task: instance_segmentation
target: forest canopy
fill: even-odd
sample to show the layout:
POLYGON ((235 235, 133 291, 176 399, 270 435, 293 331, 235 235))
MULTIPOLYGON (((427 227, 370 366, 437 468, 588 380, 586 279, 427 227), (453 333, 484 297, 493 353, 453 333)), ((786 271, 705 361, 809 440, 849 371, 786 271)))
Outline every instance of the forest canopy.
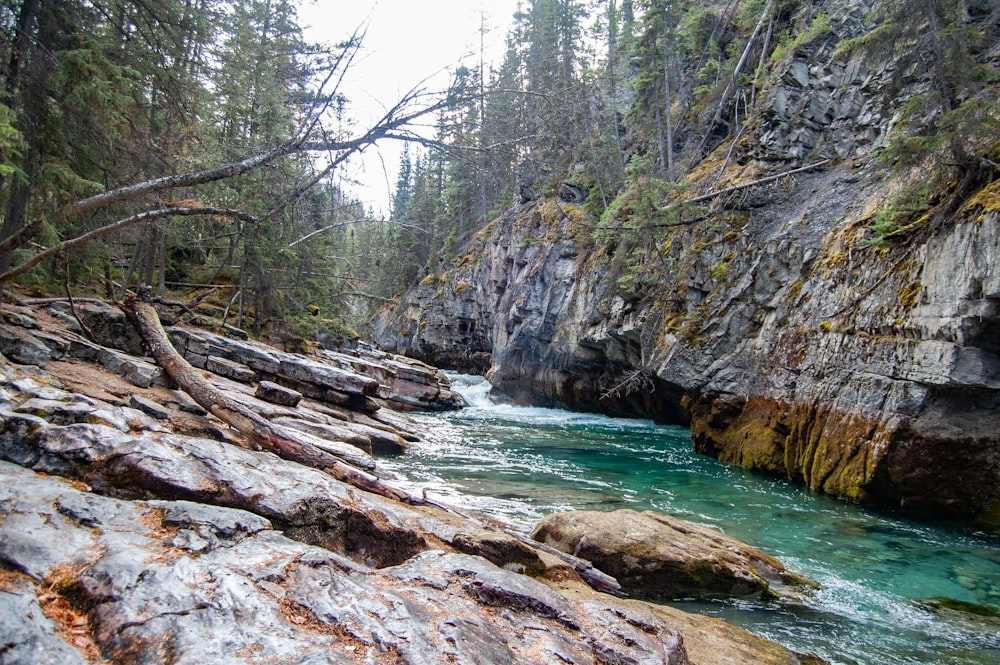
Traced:
POLYGON ((142 284, 161 297, 170 292, 215 302, 228 321, 259 333, 267 326, 307 328, 297 334, 315 333, 311 318, 322 318, 330 330, 344 332, 344 314, 354 290, 363 288, 357 264, 371 259, 362 253, 368 212, 337 185, 338 170, 350 156, 380 140, 408 137, 408 125, 441 105, 441 98, 416 89, 398 99, 372 127, 354 127, 345 119, 349 101, 340 84, 363 43, 358 32, 331 46, 307 43, 290 0, 91 1, 27 0, 5 3, 0 12, 4 54, 0 106, 0 280, 45 292, 69 288, 115 297, 142 284))
MULTIPOLYGON (((291 0, 149 0, 9 0, 0 10, 2 96, 0 106, 0 281, 43 293, 71 289, 116 298, 142 284, 156 295, 212 306, 225 321, 252 332, 343 339, 376 307, 439 268, 466 238, 512 204, 551 194, 577 204, 595 241, 641 253, 648 229, 697 219, 698 208, 684 205, 709 167, 754 158, 747 131, 764 123, 759 103, 803 48, 834 58, 877 59, 928 81, 895 116, 891 139, 882 149, 884 161, 902 166, 935 157, 934 183, 973 183, 1000 160, 1000 72, 977 52, 1000 21, 995 4, 984 0, 886 0, 875 4, 864 25, 844 26, 840 17, 795 0, 524 0, 511 20, 504 57, 493 66, 475 57, 454 64, 450 89, 435 95, 417 89, 396 102, 373 127, 351 126, 344 77, 364 43, 359 31, 332 45, 308 43, 291 0), (348 157, 385 138, 415 141, 403 156, 389 219, 377 219, 341 185, 348 157), (413 120, 429 115, 436 129, 433 138, 418 138, 408 130, 413 120)), ((925 193, 903 192, 898 211, 873 225, 872 244, 897 242, 929 204, 925 193)), ((843 157, 827 146, 812 154, 788 155, 776 166, 792 169, 843 157)))
POLYGON ((666 0, 529 0, 513 18, 504 59, 496 68, 470 67, 455 79, 454 104, 439 114, 438 137, 444 148, 407 155, 399 175, 389 247, 396 249, 398 276, 381 276, 401 288, 443 269, 465 239, 513 203, 557 195, 582 210, 582 229, 616 261, 609 275, 634 288, 630 272, 648 272, 646 283, 655 285, 662 261, 653 245, 665 227, 707 219, 704 204, 719 191, 745 192, 745 183, 716 182, 727 166, 757 165, 761 178, 854 157, 829 137, 856 131, 848 111, 839 130, 829 130, 831 118, 799 119, 801 132, 827 138, 789 150, 757 142, 776 117, 774 96, 784 79, 808 78, 816 62, 866 70, 859 76, 884 75, 887 99, 896 94, 900 108, 884 110, 889 128, 866 156, 900 173, 915 168, 922 176, 873 220, 866 243, 875 248, 902 242, 928 219, 930 208, 952 208, 995 175, 1000 159, 1000 68, 985 50, 1000 27, 1000 8, 985 0, 882 0, 863 10, 853 5, 795 0, 721 0, 706 2, 666 0))

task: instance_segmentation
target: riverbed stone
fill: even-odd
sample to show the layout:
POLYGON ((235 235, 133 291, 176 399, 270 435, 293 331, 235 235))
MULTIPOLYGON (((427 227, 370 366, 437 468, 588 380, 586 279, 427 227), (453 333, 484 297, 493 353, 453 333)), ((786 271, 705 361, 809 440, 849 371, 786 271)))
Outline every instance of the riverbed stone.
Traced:
POLYGON ((615 577, 630 596, 657 601, 689 599, 773 597, 792 586, 803 586, 810 582, 786 571, 785 566, 775 558, 720 532, 651 511, 618 510, 610 512, 576 511, 553 514, 540 521, 530 537, 560 551, 574 554, 590 561, 599 569, 615 577))
POLYGON ((303 396, 300 392, 279 385, 269 381, 261 381, 254 392, 257 398, 283 406, 294 407, 300 402, 303 396))

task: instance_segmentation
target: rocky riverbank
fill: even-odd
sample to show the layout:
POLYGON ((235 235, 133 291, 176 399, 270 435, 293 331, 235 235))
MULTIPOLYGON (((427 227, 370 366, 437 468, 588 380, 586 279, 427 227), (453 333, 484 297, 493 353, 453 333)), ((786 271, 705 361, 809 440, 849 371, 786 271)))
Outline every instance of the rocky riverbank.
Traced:
MULTIPOLYGON (((585 562, 530 540, 485 516, 464 515, 421 500, 403 503, 344 484, 323 472, 246 447, 242 438, 170 385, 169 379, 149 360, 115 308, 90 303, 72 316, 63 303, 47 309, 4 306, 0 379, 0 662, 5 663, 472 663, 757 663, 790 665, 812 661, 718 621, 593 590, 594 580, 604 579, 585 562)), ((351 464, 377 470, 376 455, 399 452, 421 434, 404 413, 390 408, 452 409, 458 402, 434 368, 383 353, 293 355, 253 342, 188 328, 167 329, 175 344, 218 390, 286 428, 295 428, 351 464)))

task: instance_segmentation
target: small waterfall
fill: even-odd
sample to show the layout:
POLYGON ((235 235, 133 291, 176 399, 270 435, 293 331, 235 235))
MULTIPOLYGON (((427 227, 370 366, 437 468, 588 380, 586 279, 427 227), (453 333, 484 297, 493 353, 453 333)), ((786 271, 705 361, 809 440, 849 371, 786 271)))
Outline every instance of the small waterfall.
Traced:
POLYGON ((463 397, 468 405, 475 408, 489 408, 496 405, 489 396, 492 386, 484 377, 480 376, 452 373, 446 373, 453 390, 463 397))

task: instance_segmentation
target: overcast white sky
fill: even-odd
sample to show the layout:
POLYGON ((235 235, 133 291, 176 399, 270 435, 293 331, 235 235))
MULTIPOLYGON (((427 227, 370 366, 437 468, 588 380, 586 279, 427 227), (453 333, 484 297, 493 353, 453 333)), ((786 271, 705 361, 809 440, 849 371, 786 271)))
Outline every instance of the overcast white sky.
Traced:
MULTIPOLYGON (((421 85, 429 89, 443 89, 447 84, 450 71, 463 62, 471 66, 478 65, 480 18, 485 13, 487 62, 498 62, 502 55, 507 31, 519 0, 299 0, 300 23, 306 30, 306 38, 315 42, 335 42, 347 38, 360 26, 368 28, 361 50, 341 91, 349 98, 352 113, 360 127, 365 127, 409 90, 421 85)), ((362 159, 351 163, 344 175, 362 181, 363 187, 350 189, 377 212, 387 214, 397 174, 401 147, 396 141, 365 152, 362 159)))

